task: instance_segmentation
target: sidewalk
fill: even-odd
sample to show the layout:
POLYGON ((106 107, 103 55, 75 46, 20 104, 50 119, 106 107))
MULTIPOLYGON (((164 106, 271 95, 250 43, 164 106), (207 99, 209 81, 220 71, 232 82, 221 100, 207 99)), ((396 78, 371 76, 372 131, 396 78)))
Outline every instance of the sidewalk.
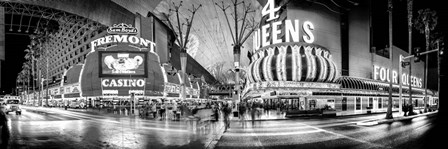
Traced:
POLYGON ((402 113, 396 112, 392 113, 393 117, 393 119, 387 119, 386 120, 385 115, 380 115, 380 117, 373 119, 362 121, 355 124, 359 125, 366 126, 371 126, 386 123, 390 123, 390 122, 406 120, 411 119, 418 117, 425 116, 430 116, 438 113, 438 111, 429 112, 420 114, 418 110, 414 110, 414 112, 417 114, 410 116, 404 116, 404 114, 402 113))

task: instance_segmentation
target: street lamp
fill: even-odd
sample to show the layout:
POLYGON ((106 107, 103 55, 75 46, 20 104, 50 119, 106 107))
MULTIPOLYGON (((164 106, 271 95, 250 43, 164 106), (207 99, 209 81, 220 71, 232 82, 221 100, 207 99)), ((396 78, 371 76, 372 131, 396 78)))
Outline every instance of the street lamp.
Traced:
MULTIPOLYGON (((420 53, 419 48, 415 48, 414 53, 416 55, 412 55, 404 57, 401 55, 400 54, 399 67, 399 76, 400 82, 399 80, 400 93, 399 98, 400 106, 401 106, 402 90, 401 77, 402 79, 402 67, 404 67, 408 65, 411 66, 411 62, 405 62, 405 60, 411 58, 415 58, 415 62, 419 62, 421 56, 429 54, 429 53, 438 52, 438 61, 439 79, 440 77, 440 57, 443 53, 444 48, 439 48, 439 44, 437 41, 437 48, 435 49, 423 52, 421 52, 420 53)), ((412 102, 412 83, 413 82, 409 81, 409 95, 411 110, 410 109, 410 114, 413 113, 412 102)), ((438 80, 438 87, 439 85, 438 91, 440 94, 440 80, 438 80)), ((424 99, 426 102, 426 91, 425 94, 425 99, 424 99)), ((411 77, 411 73, 410 72, 409 77, 411 77)), ((426 110, 426 104, 425 106, 425 112, 426 110)), ((401 111, 401 107, 400 108, 400 113, 401 111)))

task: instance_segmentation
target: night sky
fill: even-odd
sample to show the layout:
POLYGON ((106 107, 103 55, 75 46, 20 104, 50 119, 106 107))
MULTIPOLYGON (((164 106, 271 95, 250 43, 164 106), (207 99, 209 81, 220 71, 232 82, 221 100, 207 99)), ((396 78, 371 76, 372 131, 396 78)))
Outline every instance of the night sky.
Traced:
MULTIPOLYGON (((17 34, 17 31, 10 32, 6 29, 7 33, 5 36, 6 61, 2 62, 1 94, 10 94, 16 85, 15 81, 18 73, 21 69, 22 63, 25 61, 24 56, 25 55, 24 50, 29 43, 29 36, 24 34, 17 34)), ((394 45, 395 45, 403 49, 407 49, 408 36, 406 22, 406 0, 394 0, 394 45)), ((414 19, 417 15, 417 10, 424 8, 429 8, 436 11, 438 16, 438 24, 435 31, 441 31, 444 35, 448 35, 448 9, 446 9, 441 0, 414 0, 414 19)), ((430 55, 428 80, 437 80, 437 58, 435 53, 430 55)), ((414 29, 413 38, 413 47, 424 47, 424 35, 419 33, 414 29)), ((437 89, 437 81, 428 81, 428 88, 433 89, 437 89)), ((385 1, 387 4, 387 0, 383 0, 385 1)), ((386 21, 381 23, 387 23, 386 21)))
POLYGON ((21 70, 22 65, 25 61, 25 57, 24 59, 25 54, 24 50, 26 49, 28 44, 30 43, 29 36, 25 34, 12 34, 7 32, 5 36, 5 51, 6 57, 5 61, 2 62, 2 69, 1 74, 2 72, 1 78, 2 76, 1 83, 2 83, 1 88, 3 94, 3 90, 5 94, 12 93, 16 85, 16 81, 17 75, 21 70))

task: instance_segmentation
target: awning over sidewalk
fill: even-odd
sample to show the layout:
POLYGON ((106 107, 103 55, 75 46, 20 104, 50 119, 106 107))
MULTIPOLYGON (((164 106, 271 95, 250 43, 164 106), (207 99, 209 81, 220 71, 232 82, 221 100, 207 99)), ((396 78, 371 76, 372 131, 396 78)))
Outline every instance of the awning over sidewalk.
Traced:
MULTIPOLYGON (((389 84, 384 82, 381 82, 369 79, 352 77, 348 76, 341 76, 335 81, 339 84, 341 84, 341 89, 347 89, 366 90, 373 91, 388 92, 389 88, 389 84)), ((414 86, 412 89, 412 94, 423 94, 424 96, 424 89, 420 88, 415 88, 414 86)), ((393 84, 392 91, 394 93, 399 93, 399 85, 393 84)), ((408 94, 409 92, 409 86, 402 86, 402 93, 404 93, 408 94)), ((429 95, 433 95, 432 91, 428 89, 428 93, 429 95)))

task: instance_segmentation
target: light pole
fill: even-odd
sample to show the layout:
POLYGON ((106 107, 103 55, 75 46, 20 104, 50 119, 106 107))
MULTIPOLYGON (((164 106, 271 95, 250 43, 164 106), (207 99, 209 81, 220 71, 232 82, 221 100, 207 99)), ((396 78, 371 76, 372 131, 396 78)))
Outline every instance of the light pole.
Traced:
POLYGON ((393 29, 392 25, 393 25, 392 19, 393 15, 392 16, 393 10, 393 5, 392 0, 388 0, 388 4, 389 20, 389 57, 391 62, 391 66, 389 70, 389 98, 387 110, 386 119, 391 119, 393 118, 392 111, 392 104, 391 104, 393 99, 392 96, 392 89, 393 75, 392 71, 393 61, 393 29))
MULTIPOLYGON (((41 90, 43 90, 43 85, 45 81, 46 83, 46 92, 45 90, 46 93, 44 99, 45 97, 46 102, 46 106, 48 106, 48 97, 49 99, 48 90, 48 81, 49 79, 42 78, 40 83, 41 85, 41 90)), ((39 97, 40 99, 40 96, 39 97)))
MULTIPOLYGON (((429 54, 434 52, 438 52, 438 63, 439 77, 440 79, 440 56, 442 52, 443 54, 443 48, 439 48, 439 43, 437 43, 437 48, 429 51, 421 52, 416 52, 415 55, 412 55, 404 57, 401 55, 400 54, 399 69, 399 78, 401 78, 402 74, 402 67, 407 66, 407 65, 411 66, 411 62, 405 62, 407 59, 415 57, 420 58, 420 56, 429 54)), ((401 91, 402 89, 401 80, 399 85, 400 89, 400 102, 401 100, 402 93, 401 91)), ((412 90, 411 90, 409 90, 410 94, 411 107, 412 105, 412 90)), ((410 89, 411 89, 412 83, 412 81, 409 79, 409 85, 410 89)), ((439 79, 438 83, 439 88, 438 89, 439 95, 440 93, 440 81, 439 79)), ((411 78, 411 74, 409 74, 409 78, 410 78, 411 78)), ((410 113, 413 113, 411 110, 410 113)), ((426 92, 425 93, 426 95, 426 92)), ((440 102, 440 99, 439 100, 440 102)), ((425 106, 426 108, 426 105, 425 106)), ((411 109, 412 111, 412 108, 411 109)))

